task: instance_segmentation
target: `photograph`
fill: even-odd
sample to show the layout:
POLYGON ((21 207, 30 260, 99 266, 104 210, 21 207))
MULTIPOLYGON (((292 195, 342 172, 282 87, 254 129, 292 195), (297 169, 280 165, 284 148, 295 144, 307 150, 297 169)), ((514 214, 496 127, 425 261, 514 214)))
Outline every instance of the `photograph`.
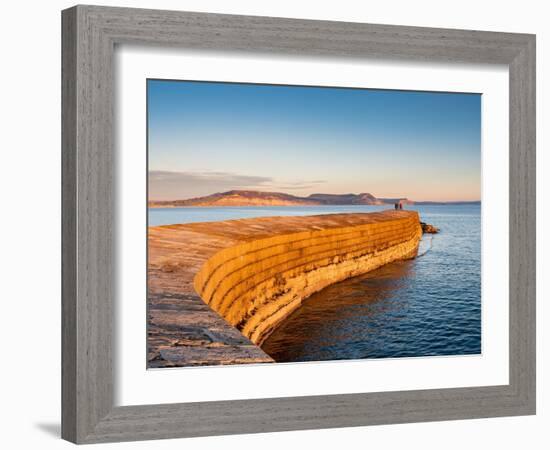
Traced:
POLYGON ((286 363, 383 358, 481 355, 481 94, 153 79, 147 79, 147 369, 259 363, 286 363))

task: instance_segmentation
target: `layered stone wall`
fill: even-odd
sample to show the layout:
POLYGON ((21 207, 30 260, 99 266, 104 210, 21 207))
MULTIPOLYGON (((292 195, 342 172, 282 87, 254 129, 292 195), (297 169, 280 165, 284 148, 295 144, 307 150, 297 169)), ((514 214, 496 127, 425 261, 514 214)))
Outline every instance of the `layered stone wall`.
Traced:
POLYGON ((218 251, 206 260, 194 278, 193 283, 194 289, 209 306, 255 344, 260 345, 283 320, 300 306, 301 302, 312 294, 333 283, 368 272, 390 262, 415 257, 422 232, 418 215, 415 211, 386 211, 381 213, 269 218, 233 221, 234 231, 228 234, 228 225, 219 226, 217 231, 213 229, 214 225, 203 224, 203 232, 220 235, 231 236, 232 244, 218 251))

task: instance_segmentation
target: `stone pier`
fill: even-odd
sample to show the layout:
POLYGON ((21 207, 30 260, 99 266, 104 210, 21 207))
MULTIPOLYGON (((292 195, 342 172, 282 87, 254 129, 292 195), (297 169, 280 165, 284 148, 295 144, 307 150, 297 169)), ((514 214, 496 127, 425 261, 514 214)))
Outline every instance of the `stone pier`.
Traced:
POLYGON ((392 210, 375 213, 341 214, 295 217, 273 217, 152 227, 148 231, 148 367, 274 362, 261 348, 261 344, 284 319, 294 312, 307 297, 329 285, 370 271, 390 262, 415 257, 422 232, 417 212, 392 210))

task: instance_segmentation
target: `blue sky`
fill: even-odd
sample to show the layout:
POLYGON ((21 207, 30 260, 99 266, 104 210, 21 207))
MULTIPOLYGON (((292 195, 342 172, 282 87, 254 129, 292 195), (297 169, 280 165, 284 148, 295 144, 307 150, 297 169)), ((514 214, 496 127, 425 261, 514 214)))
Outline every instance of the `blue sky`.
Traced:
POLYGON ((314 193, 352 193, 369 192, 379 197, 406 197, 416 200, 480 200, 481 152, 481 95, 467 94, 242 84, 155 80, 148 80, 149 196, 151 200, 189 198, 234 189, 248 189, 283 192, 304 196, 314 193))

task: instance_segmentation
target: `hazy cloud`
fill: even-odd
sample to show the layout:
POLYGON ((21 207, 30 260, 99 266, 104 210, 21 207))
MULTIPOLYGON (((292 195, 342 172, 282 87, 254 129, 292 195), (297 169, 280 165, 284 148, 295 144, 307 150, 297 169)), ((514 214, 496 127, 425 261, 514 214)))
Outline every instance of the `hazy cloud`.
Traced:
POLYGON ((268 177, 240 175, 221 172, 182 172, 160 171, 149 171, 149 199, 156 200, 182 199, 202 196, 233 189, 251 189, 273 181, 268 177))
POLYGON ((316 187, 327 182, 324 180, 313 180, 315 181, 304 182, 288 183, 280 184, 274 183, 272 186, 273 189, 284 191, 289 191, 302 190, 311 189, 316 187))
POLYGON ((149 171, 148 183, 149 187, 149 200, 163 200, 184 199, 208 195, 218 192, 222 192, 235 189, 248 189, 268 191, 270 190, 288 192, 310 189, 325 182, 321 180, 279 183, 271 177, 243 175, 224 172, 186 172, 156 171, 149 171))

